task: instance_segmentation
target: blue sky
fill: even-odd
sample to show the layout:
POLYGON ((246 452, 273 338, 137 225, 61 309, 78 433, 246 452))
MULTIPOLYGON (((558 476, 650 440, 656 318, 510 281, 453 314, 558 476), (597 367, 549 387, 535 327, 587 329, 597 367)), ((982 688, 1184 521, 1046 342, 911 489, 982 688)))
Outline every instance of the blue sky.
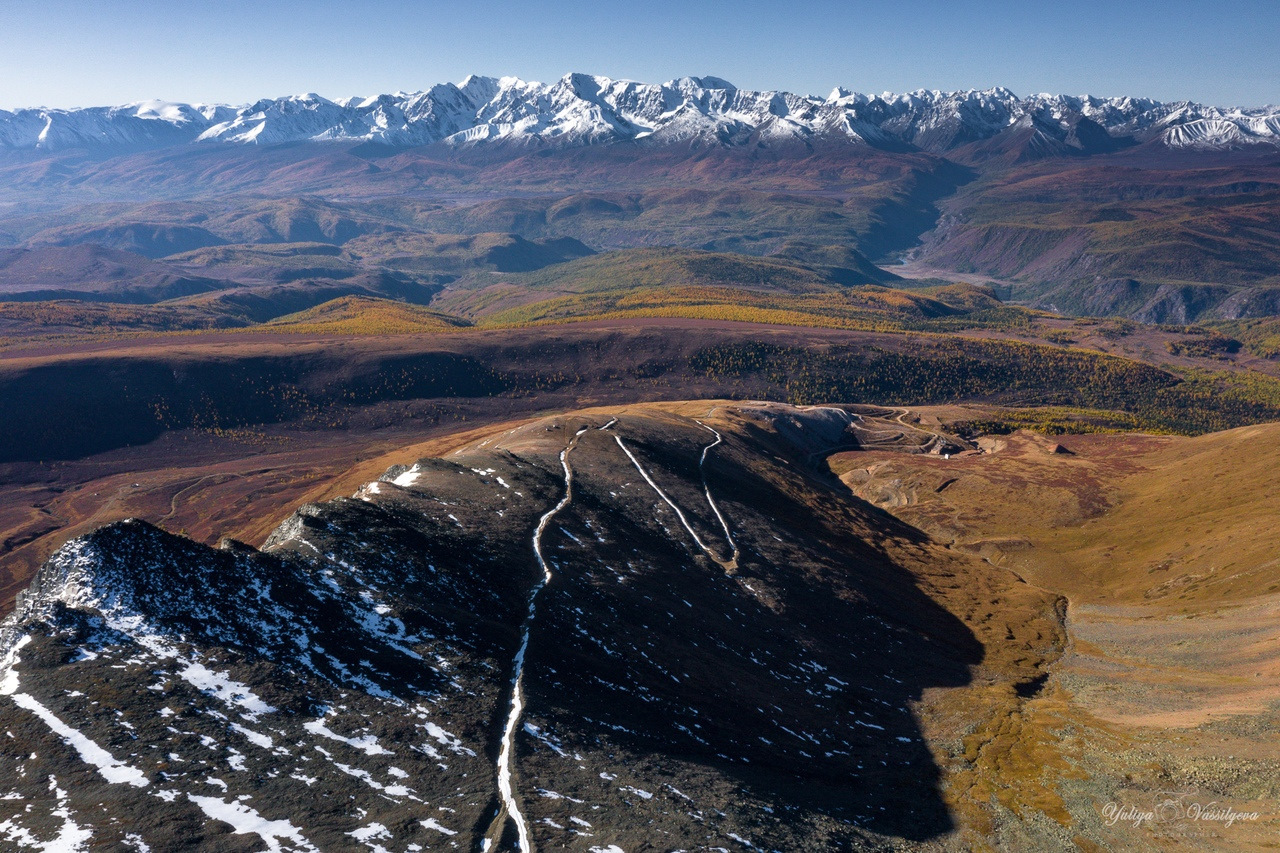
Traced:
POLYGON ((651 0, 647 2, 408 2, 401 0, 282 2, 278 0, 167 0, 6 0, 0 10, 0 107, 101 105, 151 98, 230 103, 311 91, 331 97, 418 89, 475 73, 552 80, 571 70, 655 82, 685 75, 717 75, 745 88, 775 88, 825 96, 836 84, 865 92, 1008 87, 1020 94, 1036 92, 1141 96, 1251 106, 1280 101, 1280 0, 1246 0, 1134 2, 1124 0, 1059 2, 979 0, 793 0, 784 3, 651 0))

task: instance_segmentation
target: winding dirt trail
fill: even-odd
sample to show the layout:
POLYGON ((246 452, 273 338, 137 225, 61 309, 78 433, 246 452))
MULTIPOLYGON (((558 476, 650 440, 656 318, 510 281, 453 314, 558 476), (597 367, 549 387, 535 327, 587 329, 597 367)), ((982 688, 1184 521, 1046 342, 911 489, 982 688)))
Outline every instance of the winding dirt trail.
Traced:
POLYGON ((196 479, 188 485, 175 492, 170 499, 168 512, 158 520, 157 524, 163 524, 178 513, 178 501, 187 493, 198 488, 208 480, 218 480, 222 482, 232 479, 242 478, 241 474, 233 472, 227 473, 217 473, 205 475, 196 479))
POLYGON ((904 418, 911 413, 911 409, 900 407, 885 407, 894 416, 866 415, 858 413, 849 413, 860 424, 864 425, 860 430, 861 449, 905 449, 899 442, 906 440, 914 434, 928 436, 921 442, 910 447, 916 452, 925 453, 931 452, 939 445, 945 445, 947 441, 945 437, 936 432, 905 422, 904 418), (886 423, 897 423, 902 429, 876 429, 866 425, 869 417, 886 423))

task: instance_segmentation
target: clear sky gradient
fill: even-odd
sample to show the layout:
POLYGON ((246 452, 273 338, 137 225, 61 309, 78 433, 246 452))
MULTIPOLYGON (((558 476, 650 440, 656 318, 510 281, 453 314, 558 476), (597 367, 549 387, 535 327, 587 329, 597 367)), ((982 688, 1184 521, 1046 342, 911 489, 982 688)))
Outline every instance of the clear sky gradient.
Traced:
POLYGON ((1156 3, 1127 0, 984 0, 791 0, 787 2, 670 0, 537 3, 502 0, 475 3, 396 0, 284 2, 273 0, 7 0, 0 4, 0 107, 110 105, 145 99, 231 103, 312 91, 331 97, 417 90, 474 73, 551 81, 571 70, 656 83, 684 75, 717 75, 743 88, 778 89, 825 96, 836 85, 863 92, 1008 87, 1020 95, 1038 92, 1136 96, 1242 106, 1280 103, 1280 0, 1162 0, 1156 3))

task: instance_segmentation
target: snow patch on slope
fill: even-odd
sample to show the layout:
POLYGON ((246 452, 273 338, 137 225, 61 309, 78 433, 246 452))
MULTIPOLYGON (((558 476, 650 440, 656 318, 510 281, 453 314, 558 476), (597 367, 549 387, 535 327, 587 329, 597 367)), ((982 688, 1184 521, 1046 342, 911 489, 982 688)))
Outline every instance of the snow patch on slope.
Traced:
POLYGON ((261 838, 271 853, 285 853, 289 851, 304 851, 308 853, 319 853, 318 849, 305 838, 300 830, 286 819, 267 820, 256 811, 240 802, 228 802, 215 797, 208 797, 188 794, 188 799, 202 810, 207 817, 232 825, 233 834, 255 834, 261 838), (283 845, 281 840, 291 842, 292 846, 283 845))

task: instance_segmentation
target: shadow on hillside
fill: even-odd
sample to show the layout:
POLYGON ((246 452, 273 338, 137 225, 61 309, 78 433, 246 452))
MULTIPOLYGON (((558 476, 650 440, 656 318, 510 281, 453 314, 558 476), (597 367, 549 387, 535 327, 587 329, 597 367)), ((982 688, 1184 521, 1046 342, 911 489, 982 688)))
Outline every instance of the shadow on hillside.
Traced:
MULTIPOLYGON (((984 649, 966 625, 920 590, 914 577, 891 554, 919 546, 923 534, 809 477, 780 479, 760 462, 764 445, 724 457, 711 469, 742 552, 740 575, 730 578, 708 558, 691 556, 690 541, 609 441, 586 436, 576 461, 578 476, 574 503, 556 521, 577 538, 556 535, 559 570, 530 644, 529 673, 556 671, 552 682, 529 679, 529 711, 574 740, 575 750, 596 751, 598 737, 617 745, 655 772, 675 774, 674 787, 704 791, 697 808, 706 810, 717 779, 732 779, 750 796, 785 814, 785 828, 755 841, 786 846, 845 823, 887 836, 916 841, 932 839, 955 828, 939 790, 940 774, 910 708, 926 688, 965 686, 984 649), (581 530, 601 532, 604 543, 583 537, 581 530)), ((713 519, 692 510, 699 493, 671 469, 689 471, 687 460, 653 468, 708 543, 721 534, 713 519)), ((653 460, 682 441, 685 436, 631 439, 644 459, 653 460)), ((854 838, 859 832, 847 826, 823 838, 854 838)), ((556 790, 567 791, 573 780, 555 778, 556 790)), ((712 806, 731 813, 737 804, 727 800, 712 806)))

